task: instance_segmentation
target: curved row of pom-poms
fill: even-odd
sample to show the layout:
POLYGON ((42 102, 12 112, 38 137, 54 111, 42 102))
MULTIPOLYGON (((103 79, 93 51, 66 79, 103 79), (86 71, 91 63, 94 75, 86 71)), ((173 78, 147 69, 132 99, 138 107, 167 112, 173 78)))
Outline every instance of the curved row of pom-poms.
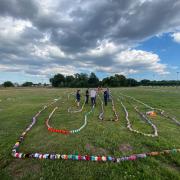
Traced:
POLYGON ((179 121, 174 117, 171 116, 166 113, 165 112, 164 110, 152 107, 141 101, 133 97, 126 95, 125 95, 121 93, 120 93, 122 96, 127 97, 143 105, 152 110, 157 112, 158 113, 162 116, 173 121, 174 123, 180 126, 180 121, 179 121))
POLYGON ((153 124, 153 123, 149 118, 148 119, 146 115, 138 110, 137 106, 133 108, 135 109, 135 111, 149 124, 150 124, 153 129, 154 133, 155 134, 151 134, 155 137, 158 136, 158 130, 155 124, 153 124))
POLYGON ((67 135, 70 134, 70 131, 66 130, 56 129, 52 128, 48 128, 48 131, 53 132, 59 133, 67 135))
POLYGON ((115 118, 114 121, 118 121, 118 117, 117 112, 115 108, 114 101, 112 96, 111 94, 112 107, 112 109, 114 113, 115 118))
MULTIPOLYGON (((113 110, 114 116, 114 118, 115 116, 114 121, 118 121, 119 117, 118 119, 118 115, 115 108, 114 101, 112 95, 111 96, 112 110, 113 110)), ((99 115, 99 119, 102 120, 104 119, 104 107, 103 102, 99 95, 98 96, 101 102, 101 111, 99 115)))
POLYGON ((49 120, 50 120, 52 116, 58 108, 58 106, 57 108, 56 106, 50 114, 47 120, 46 119, 46 124, 48 131, 62 134, 66 135, 78 133, 87 125, 87 116, 91 113, 93 112, 94 108, 94 106, 93 106, 90 111, 86 113, 84 117, 84 121, 83 125, 79 128, 78 129, 70 130, 58 129, 54 128, 49 125, 49 120))
POLYGON ((155 109, 158 111, 160 111, 160 115, 161 115, 166 118, 171 120, 175 123, 180 126, 180 121, 178 121, 175 117, 171 117, 170 115, 165 114, 165 111, 160 109, 155 109))
POLYGON ((71 110, 71 107, 68 108, 68 112, 71 113, 75 113, 82 112, 84 108, 85 104, 85 100, 84 103, 83 103, 81 108, 77 110, 71 110))
MULTIPOLYGON (((70 108, 69 106, 68 111, 70 113, 75 113, 82 112, 84 108, 86 101, 86 99, 85 99, 83 104, 82 104, 81 108, 76 110, 72 110, 71 106, 70 108)), ((70 95, 76 96, 75 95, 74 93, 73 93, 69 93, 68 96, 68 101, 70 97, 70 95)))
MULTIPOLYGON (((94 161, 107 162, 105 161, 115 162, 120 163, 118 162, 127 161, 133 161, 141 158, 145 158, 149 156, 154 156, 167 154, 180 152, 180 149, 165 150, 160 152, 152 152, 148 153, 136 154, 128 156, 117 158, 109 156, 94 156, 84 155, 86 156, 78 155, 67 155, 53 154, 49 154, 31 153, 24 153, 18 152, 18 149, 20 145, 24 139, 25 136, 35 124, 37 120, 36 118, 40 115, 42 111, 43 111, 48 107, 57 101, 56 99, 55 101, 46 106, 45 106, 32 118, 32 122, 31 123, 22 134, 19 139, 15 144, 12 150, 12 155, 13 157, 22 159, 25 158, 46 159, 50 159, 55 160, 53 159, 75 160, 94 161)), ((87 113, 87 115, 91 113, 92 111, 91 109, 91 111, 87 113)))
POLYGON ((84 155, 86 156, 80 155, 76 155, 72 154, 68 155, 52 154, 48 154, 34 153, 26 153, 28 154, 22 153, 13 153, 13 156, 16 158, 21 158, 19 159, 27 158, 44 159, 49 159, 53 160, 57 159, 70 160, 94 161, 103 162, 107 162, 107 161, 119 163, 119 162, 128 161, 134 161, 138 159, 146 158, 149 156, 155 156, 169 154, 174 154, 180 152, 180 149, 174 149, 170 150, 164 150, 160 152, 151 152, 147 153, 135 154, 128 156, 120 157, 118 158, 110 156, 94 156, 84 155))
POLYGON ((17 153, 18 149, 20 145, 23 141, 25 137, 28 132, 29 131, 30 131, 33 126, 34 126, 37 121, 37 117, 46 109, 50 106, 57 102, 59 99, 54 99, 54 101, 49 104, 45 106, 39 111, 38 112, 32 119, 31 123, 30 124, 21 135, 19 138, 19 139, 15 144, 13 147, 12 151, 13 153, 17 153))
POLYGON ((127 128, 132 132, 143 135, 144 136, 153 137, 157 137, 158 135, 156 126, 148 119, 146 117, 147 122, 151 125, 154 130, 154 133, 152 134, 143 133, 143 132, 137 130, 132 128, 132 125, 129 119, 129 114, 125 106, 122 102, 121 100, 121 104, 124 110, 126 116, 125 117, 125 118, 127 122, 127 128))

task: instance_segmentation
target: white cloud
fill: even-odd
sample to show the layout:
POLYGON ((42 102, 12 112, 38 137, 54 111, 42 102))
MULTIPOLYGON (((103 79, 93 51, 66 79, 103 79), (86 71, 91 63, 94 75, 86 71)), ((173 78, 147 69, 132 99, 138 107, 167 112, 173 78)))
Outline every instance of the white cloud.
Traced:
POLYGON ((0 71, 7 72, 12 72, 15 71, 13 72, 18 71, 20 70, 20 68, 12 66, 1 65, 0 63, 0 71))
POLYGON ((128 66, 131 70, 130 73, 134 73, 138 72, 149 71, 155 72, 159 74, 167 74, 166 65, 160 63, 160 59, 158 55, 151 52, 144 51, 140 50, 125 50, 127 51, 122 51, 122 52, 116 55, 115 62, 120 67, 124 67, 128 69, 128 66))
POLYGON ((60 73, 66 75, 72 75, 76 73, 76 69, 75 67, 70 65, 64 66, 56 66, 57 65, 47 68, 45 68, 39 72, 41 73, 39 74, 43 75, 48 76, 46 75, 51 76, 55 74, 60 73))
POLYGON ((0 70, 5 71, 15 71, 14 65, 21 71, 33 75, 46 75, 58 73, 71 74, 78 72, 85 72, 94 71, 105 72, 111 74, 115 73, 130 74, 138 73, 147 71, 162 74, 167 74, 167 66, 157 54, 150 52, 139 50, 135 50, 137 44, 142 42, 150 37, 163 35, 164 33, 173 32, 172 37, 176 42, 180 42, 180 33, 176 32, 180 26, 180 2, 176 1, 168 0, 164 4, 162 0, 141 0, 135 1, 131 0, 121 1, 115 0, 111 1, 105 0, 100 1, 90 0, 86 1, 78 0, 60 0, 42 0, 36 1, 32 0, 26 1, 11 1, 1 0, 0 7, 0 70))
MULTIPOLYGON (((103 64, 105 64, 104 59, 101 63, 97 64, 99 59, 96 59, 99 55, 100 54, 96 54, 95 58, 96 60, 94 63, 86 61, 83 61, 83 64, 81 58, 79 63, 80 67, 84 67, 89 73, 89 70, 94 71, 103 72, 111 74, 117 73, 126 75, 130 74, 134 74, 146 72, 153 72, 162 75, 170 73, 167 70, 167 65, 162 63, 161 63, 160 59, 158 55, 154 53, 140 50, 130 49, 126 49, 128 50, 121 50, 112 54, 114 55, 110 57, 112 58, 112 59, 110 64, 106 66, 103 64)), ((102 59, 105 57, 104 55, 102 59)))
POLYGON ((177 33, 174 33, 171 35, 174 41, 178 43, 180 43, 180 32, 175 32, 177 33))
POLYGON ((125 49, 125 45, 121 44, 123 45, 117 45, 113 42, 111 42, 107 40, 103 40, 102 42, 98 42, 99 45, 97 45, 99 46, 93 49, 89 49, 85 54, 86 54, 93 57, 98 57, 106 55, 110 55, 114 53, 116 53, 121 50, 124 49, 125 49))
POLYGON ((30 21, 20 20, 14 19, 10 17, 0 17, 0 38, 6 39, 7 38, 11 38, 11 40, 15 40, 15 39, 19 38, 20 35, 26 27, 32 27, 32 23, 30 21))
POLYGON ((39 45, 34 45, 34 46, 31 53, 34 57, 35 56, 48 59, 52 57, 55 58, 63 58, 65 57, 65 53, 58 47, 54 45, 50 44, 40 44, 42 45, 37 46, 39 45))

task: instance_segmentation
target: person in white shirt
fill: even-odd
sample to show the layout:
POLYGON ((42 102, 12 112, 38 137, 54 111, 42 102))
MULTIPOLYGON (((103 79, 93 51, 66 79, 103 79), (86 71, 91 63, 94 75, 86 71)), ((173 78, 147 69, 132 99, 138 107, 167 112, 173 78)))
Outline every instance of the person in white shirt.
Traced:
POLYGON ((91 102, 92 106, 94 106, 96 102, 95 103, 96 99, 96 92, 93 88, 90 92, 91 102))

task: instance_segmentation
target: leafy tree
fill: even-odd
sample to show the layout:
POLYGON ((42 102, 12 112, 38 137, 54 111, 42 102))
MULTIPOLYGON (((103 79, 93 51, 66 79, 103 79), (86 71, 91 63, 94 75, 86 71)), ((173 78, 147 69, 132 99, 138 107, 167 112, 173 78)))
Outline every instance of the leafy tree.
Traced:
POLYGON ((111 78, 107 77, 103 79, 102 82, 102 86, 106 87, 110 85, 110 79, 111 78))
POLYGON ((73 87, 74 82, 75 84, 75 80, 74 76, 70 75, 71 76, 66 76, 65 79, 65 86, 68 87, 73 87))
POLYGON ((79 76, 79 81, 80 87, 87 87, 88 85, 88 81, 89 79, 88 74, 84 73, 81 73, 79 76))
POLYGON ((33 86, 33 83, 31 82, 26 82, 21 85, 24 87, 28 87, 33 86))
POLYGON ((90 77, 89 75, 88 83, 90 87, 95 87, 99 85, 99 81, 98 77, 94 74, 96 73, 91 72, 90 77))
POLYGON ((140 81, 140 84, 144 86, 149 86, 150 84, 150 80, 144 79, 140 81))
POLYGON ((115 74, 115 78, 117 83, 117 86, 126 86, 126 77, 123 75, 115 74))
POLYGON ((3 83, 3 86, 6 87, 14 87, 14 85, 11 81, 7 81, 3 83))
POLYGON ((65 82, 65 78, 64 75, 60 74, 56 74, 53 78, 50 79, 50 83, 51 82, 53 87, 64 87, 65 82))
POLYGON ((140 84, 134 79, 131 78, 127 79, 127 84, 129 87, 134 86, 138 86, 140 84))

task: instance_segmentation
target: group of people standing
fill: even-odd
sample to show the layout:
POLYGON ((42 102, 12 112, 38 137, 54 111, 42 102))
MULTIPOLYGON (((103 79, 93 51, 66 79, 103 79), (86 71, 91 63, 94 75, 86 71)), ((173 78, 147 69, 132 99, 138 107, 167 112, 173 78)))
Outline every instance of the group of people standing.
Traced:
MULTIPOLYGON (((89 96, 91 100, 91 104, 92 106, 96 105, 96 97, 99 91, 103 91, 104 99, 104 103, 106 107, 107 105, 107 104, 110 98, 110 93, 109 88, 107 88, 104 90, 103 90, 99 88, 95 89, 97 90, 93 89, 90 90, 88 88, 85 92, 85 104, 88 104, 89 102, 89 96)), ((78 89, 76 93, 76 98, 78 108, 80 106, 80 102, 81 98, 80 90, 78 89)))

